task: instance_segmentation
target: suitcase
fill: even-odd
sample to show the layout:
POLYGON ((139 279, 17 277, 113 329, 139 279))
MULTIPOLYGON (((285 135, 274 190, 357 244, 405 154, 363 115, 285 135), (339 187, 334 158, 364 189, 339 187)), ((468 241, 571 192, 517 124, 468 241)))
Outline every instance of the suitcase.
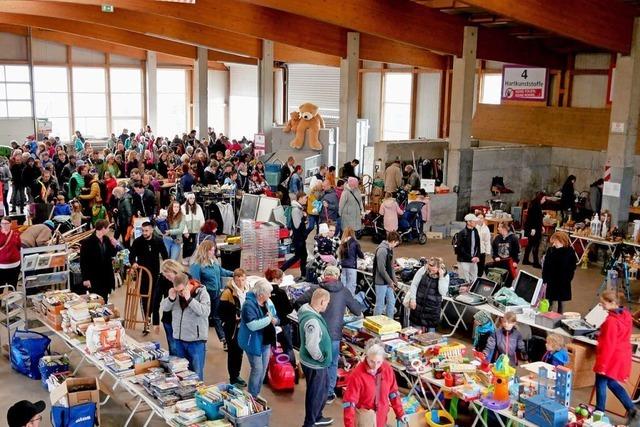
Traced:
POLYGON ((295 387, 295 372, 293 367, 291 364, 288 356, 280 351, 274 350, 272 353, 269 363, 268 372, 268 382, 271 388, 278 391, 287 390, 293 390, 295 387))

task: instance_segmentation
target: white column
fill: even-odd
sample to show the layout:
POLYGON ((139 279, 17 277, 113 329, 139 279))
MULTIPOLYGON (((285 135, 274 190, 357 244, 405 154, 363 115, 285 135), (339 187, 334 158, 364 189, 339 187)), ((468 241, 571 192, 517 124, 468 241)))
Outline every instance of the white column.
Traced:
POLYGON ((628 220, 630 200, 634 175, 634 164, 636 144, 638 135, 638 123, 640 112, 640 19, 636 18, 634 24, 632 46, 630 55, 626 56, 618 55, 615 71, 615 83, 613 89, 607 155, 611 168, 611 183, 620 185, 620 193, 615 195, 603 195, 602 208, 610 211, 612 215, 612 223, 625 227, 628 220))
POLYGON ((471 193, 471 183, 473 164, 473 152, 470 147, 471 125, 473 110, 475 72, 476 66, 477 38, 477 27, 464 27, 463 49, 462 56, 454 58, 453 67, 450 117, 449 149, 446 176, 446 184, 451 188, 458 186, 458 198, 457 217, 460 218, 469 212, 471 193))
POLYGON ((359 44, 360 40, 358 32, 349 32, 347 35, 347 56, 340 59, 340 110, 338 144, 338 155, 337 164, 340 165, 357 157, 356 150, 357 143, 356 138, 358 101, 359 44))
POLYGON ((194 63, 193 84, 193 90, 194 108, 193 113, 195 129, 199 138, 206 137, 208 122, 208 50, 204 47, 197 47, 197 57, 194 63))
POLYGON ((274 59, 274 55, 273 42, 269 40, 263 40, 262 49, 262 58, 259 62, 259 112, 258 116, 259 120, 259 127, 260 132, 264 133, 267 147, 270 147, 271 135, 274 119, 274 69, 273 65, 274 59))
POLYGON ((146 98, 147 120, 147 124, 150 125, 153 131, 157 133, 157 56, 156 52, 147 51, 146 64, 146 98))

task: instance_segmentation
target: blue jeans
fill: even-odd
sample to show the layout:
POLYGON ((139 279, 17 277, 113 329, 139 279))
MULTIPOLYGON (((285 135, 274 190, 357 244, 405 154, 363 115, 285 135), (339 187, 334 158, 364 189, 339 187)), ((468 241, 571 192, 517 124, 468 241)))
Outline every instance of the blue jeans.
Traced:
POLYGON ((270 356, 270 346, 265 344, 262 348, 262 354, 257 356, 247 354, 250 366, 250 373, 248 383, 248 392, 254 397, 258 396, 266 373, 270 356))
POLYGON ((343 267, 341 275, 341 279, 343 286, 349 290, 354 297, 356 293, 357 281, 357 270, 350 268, 345 268, 343 267))
POLYGON ((167 236, 163 236, 163 241, 167 250, 170 259, 177 260, 179 259, 181 251, 181 244, 176 241, 172 238, 167 236))
POLYGON ((628 393, 618 381, 603 375, 596 374, 595 384, 596 392, 596 410, 605 411, 607 394, 607 386, 622 404, 627 411, 629 411, 635 408, 635 406, 628 393))
POLYGON ((225 340, 225 336, 224 331, 222 327, 222 323, 218 313, 220 300, 220 292, 207 289, 210 298, 211 306, 209 318, 209 325, 214 327, 218 338, 221 342, 225 340))
POLYGON ((175 344, 176 356, 186 358, 189 362, 189 368, 196 373, 201 381, 204 381, 204 366, 206 358, 206 341, 197 341, 189 342, 181 340, 175 340, 174 343, 175 344))
POLYGON ((173 337, 173 333, 172 324, 169 322, 162 322, 165 332, 168 345, 169 354, 172 355, 176 355, 175 344, 175 340, 173 337))
POLYGON ((308 215, 307 220, 308 224, 307 225, 307 233, 309 233, 315 228, 317 231, 320 222, 319 220, 319 216, 317 215, 308 215))
POLYGON ((380 315, 384 313, 386 316, 393 319, 395 311, 395 301, 396 303, 395 295, 391 287, 387 285, 375 285, 376 301, 374 311, 374 315, 380 315))
POLYGON ((340 340, 331 340, 332 350, 332 360, 330 365, 328 368, 328 380, 327 384, 328 388, 328 396, 335 395, 335 389, 337 380, 337 376, 338 362, 340 355, 340 340))

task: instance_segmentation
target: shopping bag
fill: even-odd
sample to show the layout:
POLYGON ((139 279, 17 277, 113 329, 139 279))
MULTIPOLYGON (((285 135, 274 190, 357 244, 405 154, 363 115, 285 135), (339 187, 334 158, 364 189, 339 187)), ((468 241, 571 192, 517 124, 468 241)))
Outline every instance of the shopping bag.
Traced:
POLYGON ((96 409, 96 402, 88 402, 70 407, 52 406, 50 414, 51 424, 55 427, 94 427, 95 423, 96 409))
POLYGON ((10 355, 11 365, 13 369, 32 379, 40 380, 41 376, 39 369, 39 362, 48 350, 51 340, 46 336, 37 332, 22 330, 16 330, 11 341, 10 355))

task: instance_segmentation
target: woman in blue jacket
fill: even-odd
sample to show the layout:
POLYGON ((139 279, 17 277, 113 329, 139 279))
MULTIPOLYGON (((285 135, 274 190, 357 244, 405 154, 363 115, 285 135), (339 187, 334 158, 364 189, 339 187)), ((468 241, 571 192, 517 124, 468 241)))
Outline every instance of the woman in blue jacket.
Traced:
POLYGON ((233 272, 222 268, 215 255, 216 249, 214 242, 210 240, 206 240, 199 245, 189 271, 192 277, 197 280, 205 286, 210 297, 211 305, 211 309, 209 317, 209 326, 213 326, 219 339, 223 344, 225 351, 227 346, 221 320, 219 314, 219 309, 220 295, 223 289, 222 282, 222 277, 233 277, 233 272))
POLYGON ((246 294, 246 298, 241 311, 241 318, 238 336, 238 344, 244 350, 248 357, 250 365, 250 372, 248 384, 248 391, 254 397, 258 396, 267 370, 270 354, 270 347, 276 343, 276 332, 275 327, 278 323, 275 307, 269 299, 272 291, 272 285, 264 278, 255 283, 251 291, 246 294))
POLYGON ((355 296, 357 280, 357 260, 364 258, 360 245, 356 238, 355 233, 352 227, 346 227, 343 231, 339 249, 340 264, 342 268, 341 279, 343 285, 355 296))

